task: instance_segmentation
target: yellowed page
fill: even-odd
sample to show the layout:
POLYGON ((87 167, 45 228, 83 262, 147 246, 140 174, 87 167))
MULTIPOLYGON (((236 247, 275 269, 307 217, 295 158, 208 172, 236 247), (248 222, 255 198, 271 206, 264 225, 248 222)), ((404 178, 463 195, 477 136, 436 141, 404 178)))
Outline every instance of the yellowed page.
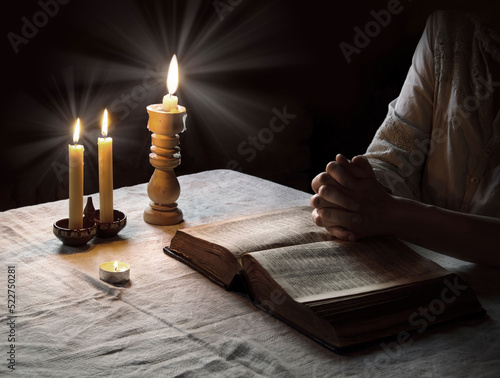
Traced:
POLYGON ((244 253, 291 245, 302 244, 334 239, 325 229, 315 225, 311 218, 312 207, 293 207, 291 208, 240 218, 198 226, 182 230, 183 232, 222 246, 229 250, 238 258, 244 253))
POLYGON ((396 239, 372 239, 363 242, 343 243, 332 241, 321 242, 305 245, 300 245, 250 253, 269 273, 278 284, 295 300, 299 302, 307 302, 350 295, 380 289, 398 284, 420 281, 423 277, 432 278, 450 273, 431 261, 423 258, 396 239))

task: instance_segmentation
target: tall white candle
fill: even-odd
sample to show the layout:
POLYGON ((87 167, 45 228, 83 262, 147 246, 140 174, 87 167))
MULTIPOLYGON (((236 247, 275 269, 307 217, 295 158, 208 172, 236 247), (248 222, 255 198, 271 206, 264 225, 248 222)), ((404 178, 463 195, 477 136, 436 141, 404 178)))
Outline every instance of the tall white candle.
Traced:
POLYGON ((108 127, 108 114, 105 108, 102 124, 102 133, 103 137, 98 138, 98 156, 99 180, 100 218, 100 223, 112 223, 114 219, 113 212, 113 168, 112 145, 112 137, 107 137, 108 127))
POLYGON ((69 146, 69 218, 68 229, 79 229, 83 228, 83 193, 84 185, 83 187, 84 173, 84 149, 83 145, 79 145, 78 142, 80 131, 80 121, 78 117, 76 122, 73 140, 74 144, 69 146))

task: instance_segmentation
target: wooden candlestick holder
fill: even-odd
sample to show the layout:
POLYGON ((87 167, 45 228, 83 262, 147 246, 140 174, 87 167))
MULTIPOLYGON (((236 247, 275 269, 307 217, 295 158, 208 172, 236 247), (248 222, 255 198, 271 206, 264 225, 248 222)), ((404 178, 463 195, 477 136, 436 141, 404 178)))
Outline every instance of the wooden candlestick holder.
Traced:
POLYGON ((143 217, 146 222, 155 225, 171 225, 180 223, 183 218, 182 212, 177 206, 176 202, 180 194, 180 186, 173 169, 180 164, 180 159, 179 134, 185 131, 185 120, 187 116, 185 107, 178 106, 178 112, 165 112, 161 104, 148 105, 147 110, 149 115, 148 128, 152 133, 152 143, 150 156, 150 163, 155 169, 147 187, 148 195, 151 201, 148 208, 145 209, 143 217))

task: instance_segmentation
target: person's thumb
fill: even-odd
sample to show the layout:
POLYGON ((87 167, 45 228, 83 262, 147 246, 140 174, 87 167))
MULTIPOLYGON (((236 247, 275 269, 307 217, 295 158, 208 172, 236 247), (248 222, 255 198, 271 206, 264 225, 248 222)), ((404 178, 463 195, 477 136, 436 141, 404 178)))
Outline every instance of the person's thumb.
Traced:
POLYGON ((352 158, 351 162, 354 166, 356 169, 356 177, 361 178, 368 178, 375 177, 372 166, 371 165, 365 156, 360 155, 352 158))

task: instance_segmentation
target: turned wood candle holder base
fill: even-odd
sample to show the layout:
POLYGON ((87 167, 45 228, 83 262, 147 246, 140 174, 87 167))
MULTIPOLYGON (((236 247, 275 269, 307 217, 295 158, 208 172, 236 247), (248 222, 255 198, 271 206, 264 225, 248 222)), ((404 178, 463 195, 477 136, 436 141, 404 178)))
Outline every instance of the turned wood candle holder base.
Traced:
POLYGON ((166 205, 158 205, 151 201, 150 203, 150 207, 145 209, 143 216, 145 221, 150 224, 157 225, 172 225, 177 224, 182 222, 183 218, 183 214, 181 210, 177 207, 177 203, 173 203, 170 208, 166 205))
POLYGON ((179 134, 185 131, 186 108, 178 106, 178 112, 167 112, 163 111, 162 103, 147 106, 149 117, 148 128, 152 133, 152 143, 150 157, 150 163, 155 169, 147 187, 148 195, 151 201, 149 207, 145 209, 143 216, 145 222, 156 225, 173 225, 182 222, 183 218, 182 212, 177 206, 177 200, 180 194, 180 186, 174 171, 174 168, 180 164, 179 134))

